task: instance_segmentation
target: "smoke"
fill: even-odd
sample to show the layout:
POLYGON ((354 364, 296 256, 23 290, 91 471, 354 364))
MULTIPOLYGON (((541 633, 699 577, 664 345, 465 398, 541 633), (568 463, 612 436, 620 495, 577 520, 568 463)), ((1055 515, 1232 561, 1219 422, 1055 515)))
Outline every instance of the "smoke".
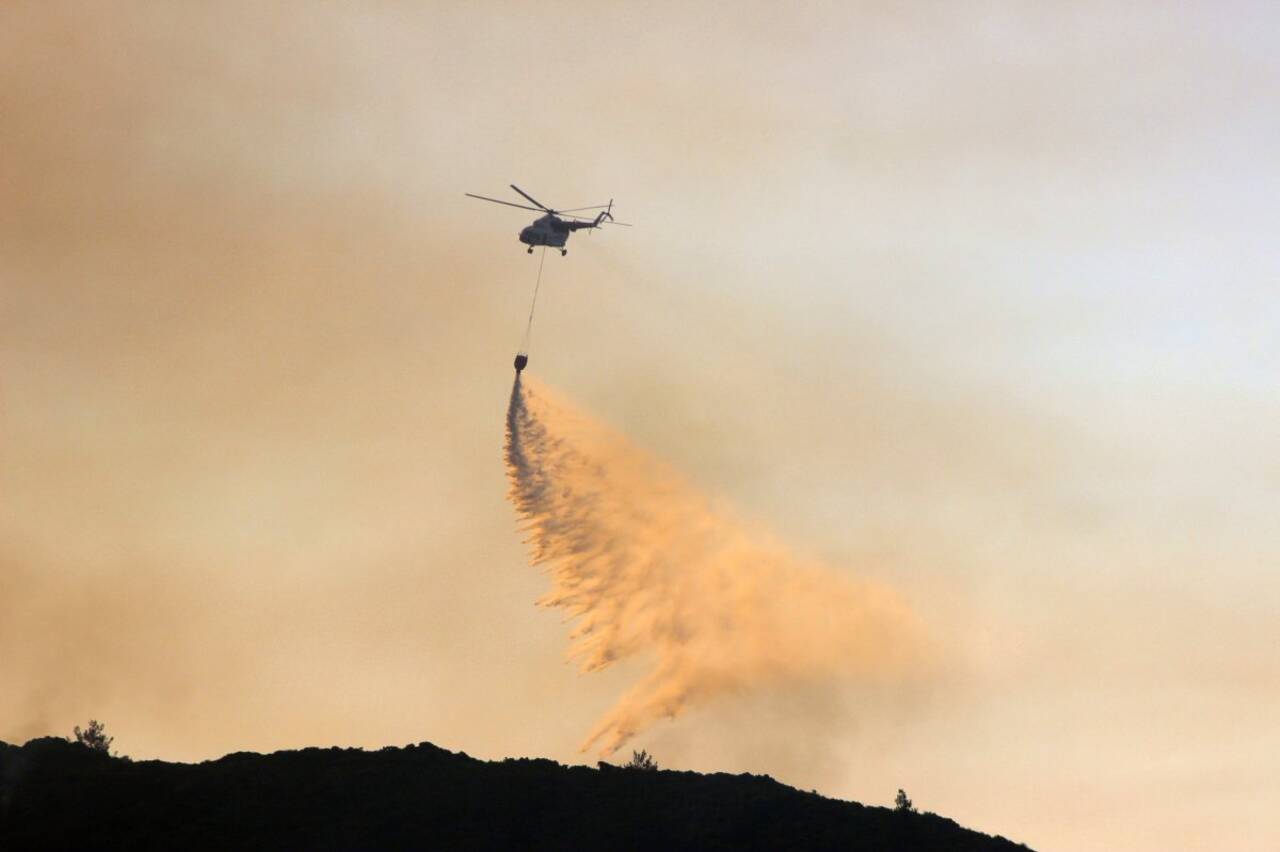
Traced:
POLYGON ((652 668, 600 719, 581 747, 584 751, 598 745, 606 756, 655 722, 729 695, 768 686, 800 686, 834 678, 892 679, 918 667, 922 657, 921 631, 914 617, 889 588, 855 580, 824 565, 800 559, 775 540, 716 505, 673 470, 612 431, 578 413, 540 387, 530 391, 516 375, 507 416, 506 457, 513 501, 532 548, 533 562, 548 571, 553 587, 538 603, 565 610, 575 621, 568 655, 588 672, 634 656, 652 659, 652 668))

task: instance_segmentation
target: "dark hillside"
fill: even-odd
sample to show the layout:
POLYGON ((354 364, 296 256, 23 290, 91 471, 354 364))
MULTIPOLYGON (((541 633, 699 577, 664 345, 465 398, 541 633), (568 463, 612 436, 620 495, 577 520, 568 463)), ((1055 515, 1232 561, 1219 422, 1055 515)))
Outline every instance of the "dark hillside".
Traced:
POLYGON ((937 815, 906 813, 825 798, 786 787, 767 777, 563 766, 548 760, 481 761, 427 744, 369 752, 334 748, 258 754, 239 753, 196 765, 117 759, 59 739, 46 737, 19 747, 0 743, 0 850, 205 850, 633 849, 988 850, 1006 852, 1027 848, 965 829, 937 815))

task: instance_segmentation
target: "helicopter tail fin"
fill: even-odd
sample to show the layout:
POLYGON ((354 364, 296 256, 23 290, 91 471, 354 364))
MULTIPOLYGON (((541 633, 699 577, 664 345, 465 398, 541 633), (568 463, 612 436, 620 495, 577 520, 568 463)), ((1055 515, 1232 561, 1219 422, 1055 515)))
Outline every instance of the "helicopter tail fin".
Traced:
POLYGON ((607 208, 599 213, 596 217, 592 225, 593 229, 600 226, 605 219, 612 220, 611 210, 613 201, 611 198, 607 208))

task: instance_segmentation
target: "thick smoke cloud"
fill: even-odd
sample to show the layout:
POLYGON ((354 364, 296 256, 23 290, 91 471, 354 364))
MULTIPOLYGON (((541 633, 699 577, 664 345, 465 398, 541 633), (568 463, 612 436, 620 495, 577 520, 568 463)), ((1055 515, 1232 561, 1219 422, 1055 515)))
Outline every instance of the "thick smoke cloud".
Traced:
POLYGON ((530 390, 517 376, 508 408, 506 455, 513 502, 529 536, 534 562, 546 568, 553 586, 539 603, 564 610, 575 619, 569 655, 589 672, 637 655, 652 660, 652 669, 621 698, 586 737, 582 750, 599 746, 606 756, 654 723, 715 699, 765 685, 799 685, 837 677, 892 678, 919 666, 922 654, 921 631, 912 614, 890 589, 853 579, 822 565, 800 559, 764 533, 731 516, 672 470, 619 435, 553 400, 545 389, 530 390))

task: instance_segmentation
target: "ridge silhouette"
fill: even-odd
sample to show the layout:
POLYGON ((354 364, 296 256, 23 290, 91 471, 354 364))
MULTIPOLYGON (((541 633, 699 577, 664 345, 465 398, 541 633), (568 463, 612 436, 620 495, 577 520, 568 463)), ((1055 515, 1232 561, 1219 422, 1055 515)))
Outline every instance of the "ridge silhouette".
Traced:
POLYGON ((935 814, 902 813, 802 792, 763 776, 627 769, 603 764, 593 768, 525 758, 486 762, 427 743, 376 750, 317 748, 261 754, 239 752, 197 764, 118 759, 58 738, 42 738, 19 747, 0 742, 0 848, 10 852, 53 849, 100 850, 220 849, 395 850, 421 849, 800 850, 964 850, 1007 852, 1027 847, 973 831, 935 814))

